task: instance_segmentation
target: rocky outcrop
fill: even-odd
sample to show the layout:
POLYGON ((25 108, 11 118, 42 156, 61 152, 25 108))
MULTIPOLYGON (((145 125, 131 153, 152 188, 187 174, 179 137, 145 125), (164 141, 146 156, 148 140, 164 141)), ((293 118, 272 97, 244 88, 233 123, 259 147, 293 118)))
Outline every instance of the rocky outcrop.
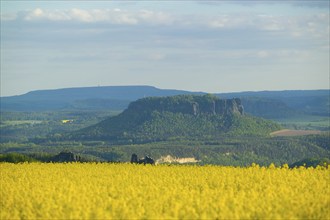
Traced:
POLYGON ((142 99, 136 101, 131 103, 126 111, 150 112, 155 111, 163 112, 166 111, 176 113, 191 114, 196 116, 200 114, 215 114, 224 115, 233 114, 237 114, 244 115, 244 109, 240 99, 239 98, 229 99, 220 99, 214 96, 208 95, 201 96, 183 95, 167 97, 150 97, 142 99))
POLYGON ((138 159, 138 156, 136 154, 132 154, 131 159, 131 163, 146 164, 155 164, 155 162, 151 157, 147 156, 143 157, 145 158, 138 159))
POLYGON ((52 161, 55 162, 74 162, 79 161, 81 160, 80 156, 78 156, 71 152, 67 152, 63 151, 61 152, 57 155, 53 157, 52 161))

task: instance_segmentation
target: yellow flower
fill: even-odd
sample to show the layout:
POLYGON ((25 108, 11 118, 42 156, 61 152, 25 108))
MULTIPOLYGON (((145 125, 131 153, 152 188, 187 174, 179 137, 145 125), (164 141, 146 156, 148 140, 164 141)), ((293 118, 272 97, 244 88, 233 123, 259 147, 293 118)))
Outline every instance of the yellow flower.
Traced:
POLYGON ((18 164, 0 163, 0 219, 294 219, 329 219, 330 190, 329 186, 330 182, 329 169, 324 168, 294 169, 288 169, 287 165, 277 168, 273 164, 268 168, 259 166, 255 164, 248 168, 223 167, 219 166, 168 166, 164 165, 152 166, 125 164, 89 163, 26 163, 18 164))

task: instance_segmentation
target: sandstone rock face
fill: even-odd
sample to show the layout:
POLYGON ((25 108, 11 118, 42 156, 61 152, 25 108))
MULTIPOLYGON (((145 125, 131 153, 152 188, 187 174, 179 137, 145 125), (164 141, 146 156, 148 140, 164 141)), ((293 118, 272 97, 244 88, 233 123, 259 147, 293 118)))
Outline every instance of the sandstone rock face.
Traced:
POLYGON ((65 152, 63 151, 61 152, 57 155, 53 157, 52 161, 55 162, 74 162, 79 161, 81 160, 80 156, 78 156, 71 152, 65 152))
POLYGON ((150 112, 155 111, 163 112, 166 111, 176 113, 191 114, 196 116, 200 114, 215 114, 224 115, 233 114, 237 114, 244 115, 244 109, 240 99, 239 98, 229 99, 220 99, 214 96, 205 95, 205 96, 179 95, 180 96, 162 97, 150 97, 142 99, 136 101, 131 103, 126 111, 150 112))
POLYGON ((131 159, 131 163, 146 164, 155 164, 155 162, 151 157, 147 156, 143 157, 145 158, 138 159, 138 156, 134 153, 133 155, 132 153, 131 159))

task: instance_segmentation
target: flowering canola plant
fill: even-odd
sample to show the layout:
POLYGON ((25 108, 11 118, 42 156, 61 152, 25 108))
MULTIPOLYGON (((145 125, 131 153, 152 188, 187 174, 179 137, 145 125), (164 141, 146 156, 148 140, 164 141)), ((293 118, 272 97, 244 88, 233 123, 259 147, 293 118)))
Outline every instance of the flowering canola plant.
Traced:
POLYGON ((244 168, 213 166, 176 166, 160 165, 154 166, 148 165, 93 163, 26 163, 18 164, 0 163, 0 170, 0 198, 1 202, 0 211, 0 219, 265 219, 329 219, 330 203, 330 176, 329 169, 323 168, 304 168, 290 169, 286 166, 282 167, 260 167, 256 165, 244 168))

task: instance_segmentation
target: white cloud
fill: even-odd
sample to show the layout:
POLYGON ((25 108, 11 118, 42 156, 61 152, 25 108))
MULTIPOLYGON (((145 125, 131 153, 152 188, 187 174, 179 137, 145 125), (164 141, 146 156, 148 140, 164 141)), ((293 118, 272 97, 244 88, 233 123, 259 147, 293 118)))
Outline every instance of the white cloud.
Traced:
POLYGON ((91 22, 95 20, 95 17, 89 12, 88 11, 74 8, 69 11, 69 15, 72 19, 84 22, 91 22))
POLYGON ((42 18, 44 18, 46 16, 43 11, 42 9, 38 8, 34 9, 34 10, 29 12, 25 17, 24 19, 29 21, 30 20, 36 20, 42 18))
POLYGON ((168 25, 173 23, 175 19, 174 18, 174 17, 168 14, 161 12, 157 12, 146 10, 141 10, 140 12, 139 10, 138 16, 140 19, 148 23, 155 24, 163 24, 168 25))
POLYGON ((47 16, 49 20, 56 21, 64 21, 71 20, 71 17, 67 14, 62 11, 52 11, 54 12, 49 12, 47 16))
POLYGON ((208 25, 213 28, 221 28, 228 27, 230 21, 228 17, 227 19, 227 16, 223 16, 219 17, 215 19, 210 21, 208 25))
POLYGON ((257 53, 257 57, 261 58, 265 58, 269 57, 270 53, 269 55, 269 52, 262 50, 263 51, 258 51, 257 53))
MULTIPOLYGON (((38 21, 42 20, 55 21, 77 21, 85 23, 107 22, 114 24, 122 24, 133 25, 140 24, 163 25, 167 25, 172 23, 174 19, 170 14, 162 12, 157 12, 148 10, 132 11, 122 10, 117 8, 113 9, 95 9, 87 10, 75 8, 68 10, 43 10, 37 7, 36 9, 24 12, 22 19, 26 21, 38 21)), ((17 16, 9 15, 10 14, 1 17, 8 20, 13 20, 17 18, 17 16)))
POLYGON ((295 38, 300 37, 309 37, 327 39, 329 38, 329 14, 323 13, 318 13, 314 14, 295 16, 288 16, 257 14, 238 14, 220 15, 216 17, 211 18, 207 18, 205 21, 208 27, 221 30, 222 29, 242 29, 259 30, 269 32, 280 32, 287 35, 295 38))
POLYGON ((228 29, 241 29, 259 30, 267 32, 280 32, 294 38, 307 36, 326 39, 329 35, 329 13, 317 13, 302 15, 277 15, 247 12, 214 15, 198 14, 183 15, 166 13, 161 11, 145 10, 125 10, 117 8, 109 9, 91 9, 87 10, 76 8, 65 10, 46 10, 39 8, 33 10, 20 12, 16 14, 2 14, 1 19, 5 21, 10 20, 21 19, 27 22, 38 21, 74 21, 84 23, 106 23, 122 25, 159 25, 194 28, 205 27, 221 30, 228 29))
MULTIPOLYGON (((58 21, 71 20, 72 18, 69 14, 63 11, 56 10, 50 11, 43 10, 39 8, 37 8, 31 11, 25 11, 25 13, 23 16, 23 20, 28 21, 48 20, 53 21, 58 21)), ((17 19, 17 16, 16 17, 17 19)))

